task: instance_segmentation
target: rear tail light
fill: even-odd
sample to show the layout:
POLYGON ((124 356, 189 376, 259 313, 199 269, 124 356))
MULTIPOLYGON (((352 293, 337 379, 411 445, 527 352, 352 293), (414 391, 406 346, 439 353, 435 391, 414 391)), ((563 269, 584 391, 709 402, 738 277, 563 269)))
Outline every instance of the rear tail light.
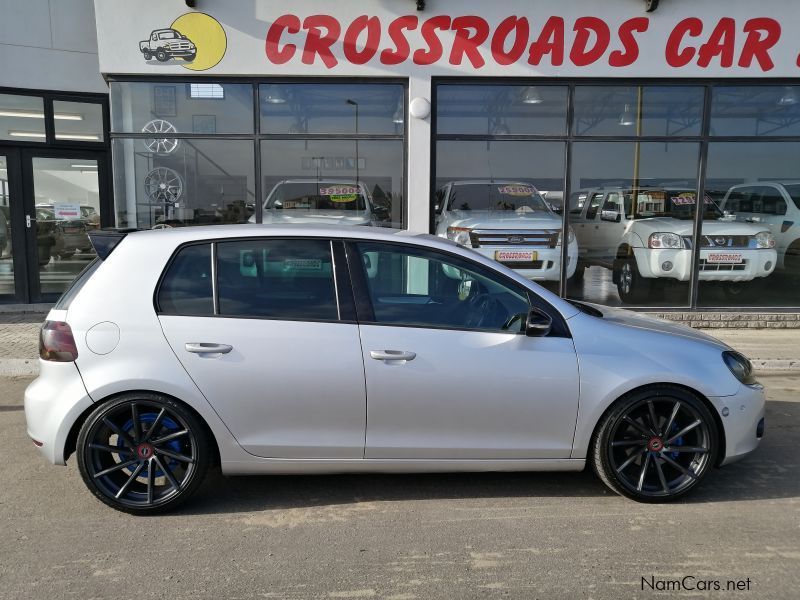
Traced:
POLYGON ((46 321, 43 325, 40 331, 39 346, 39 353, 42 360, 58 362, 71 362, 77 359, 78 353, 74 338, 70 327, 67 323, 55 321, 46 321))

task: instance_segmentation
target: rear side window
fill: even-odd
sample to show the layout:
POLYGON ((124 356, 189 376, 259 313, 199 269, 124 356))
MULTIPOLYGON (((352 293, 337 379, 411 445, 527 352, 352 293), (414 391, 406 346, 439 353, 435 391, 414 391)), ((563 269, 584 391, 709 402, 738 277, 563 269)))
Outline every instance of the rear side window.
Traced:
POLYGON ((211 263, 211 244, 185 246, 174 258, 163 278, 158 295, 158 305, 162 314, 198 316, 210 316, 214 314, 213 303, 213 293, 211 263))
POLYGON ((329 240, 312 240, 249 239, 217 243, 217 282, 219 315, 225 317, 257 317, 279 319, 338 320, 338 311, 331 253, 331 246, 329 240))
POLYGON ((66 291, 62 295, 54 306, 54 310, 67 310, 72 302, 97 269, 102 263, 101 259, 96 258, 81 272, 66 291))

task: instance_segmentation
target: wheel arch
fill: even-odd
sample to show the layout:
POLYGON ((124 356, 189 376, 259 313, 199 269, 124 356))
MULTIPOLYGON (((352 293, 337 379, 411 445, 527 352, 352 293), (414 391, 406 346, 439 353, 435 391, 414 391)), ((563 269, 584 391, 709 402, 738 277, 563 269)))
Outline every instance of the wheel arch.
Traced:
POLYGON ((191 406, 179 398, 161 391, 145 389, 132 389, 114 393, 94 402, 81 413, 72 425, 68 434, 64 448, 64 453, 63 457, 65 462, 76 450, 77 440, 80 430, 90 414, 100 406, 113 400, 123 395, 139 393, 155 394, 167 398, 178 403, 193 414, 204 427, 212 443, 213 455, 211 459, 211 465, 220 465, 220 454, 219 443, 212 429, 202 415, 191 406))
POLYGON ((667 387, 679 389, 692 395, 702 402, 713 418, 718 432, 720 452, 718 452, 714 465, 718 467, 725 459, 726 442, 725 431, 720 415, 709 399, 702 393, 696 389, 686 385, 672 382, 653 382, 639 386, 627 391, 608 404, 594 425, 587 450, 587 457, 591 455, 597 441, 597 436, 600 428, 607 415, 622 401, 631 396, 650 389, 667 387))

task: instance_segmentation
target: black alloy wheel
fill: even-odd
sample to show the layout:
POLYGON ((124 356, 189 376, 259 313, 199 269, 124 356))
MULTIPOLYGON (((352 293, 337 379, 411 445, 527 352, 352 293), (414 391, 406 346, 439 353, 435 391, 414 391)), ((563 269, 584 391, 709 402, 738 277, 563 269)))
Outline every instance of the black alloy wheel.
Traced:
POLYGON ((673 386, 662 386, 635 393, 623 399, 604 417, 595 436, 592 460, 596 472, 603 482, 614 491, 641 502, 662 502, 674 500, 686 494, 701 481, 716 462, 718 450, 718 433, 716 423, 704 403, 688 391, 673 386))
POLYGON ((87 419, 80 431, 77 444, 78 465, 82 478, 93 494, 106 504, 118 510, 135 514, 149 514, 172 509, 192 495, 202 481, 208 469, 210 452, 209 437, 199 419, 185 407, 171 399, 150 393, 130 393, 100 405, 87 419))

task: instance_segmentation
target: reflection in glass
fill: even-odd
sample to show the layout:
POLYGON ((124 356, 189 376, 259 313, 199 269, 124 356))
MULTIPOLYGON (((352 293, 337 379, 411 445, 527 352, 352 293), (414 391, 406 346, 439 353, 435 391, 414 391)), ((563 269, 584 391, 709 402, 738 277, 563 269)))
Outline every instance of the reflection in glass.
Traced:
POLYGON ((104 140, 103 125, 103 112, 102 105, 98 103, 80 102, 70 102, 53 100, 55 136, 56 140, 61 140, 93 142, 100 142, 104 140))
POLYGON ((218 133, 253 133, 253 87, 248 84, 216 83, 197 87, 201 84, 164 82, 157 83, 141 82, 110 82, 112 122, 112 131, 128 133, 191 133, 207 135, 218 133))
MULTIPOLYGON (((687 305, 692 262, 691 244, 696 206, 696 187, 699 146, 695 143, 579 142, 573 146, 572 194, 570 200, 569 219, 577 237, 580 258, 574 279, 568 290, 569 297, 607 304, 660 305, 687 305)), ((703 202, 707 214, 718 215, 718 209, 709 197, 703 202)))
POLYGON ((116 212, 117 225, 121 227, 162 228, 210 224, 245 223, 255 211, 254 164, 252 141, 197 139, 181 139, 171 152, 149 151, 141 139, 126 139, 118 138, 113 141, 116 212))
POLYGON ((700 134, 703 108, 704 92, 702 86, 660 86, 580 85, 575 88, 574 102, 575 110, 573 130, 575 134, 588 136, 605 135, 633 136, 640 135, 665 136, 687 136, 700 134))
POLYGON ((11 222, 10 213, 11 201, 9 189, 7 160, 5 155, 0 155, 0 296, 15 294, 14 266, 11 236, 11 222))
POLYGON ((437 133, 444 134, 504 135, 513 134, 564 134, 566 130, 567 86, 526 85, 439 85, 437 89, 437 133))
POLYGON ((404 210, 403 187, 403 142, 398 140, 262 140, 262 159, 263 189, 265 193, 263 223, 306 223, 402 227, 404 210))
POLYGON ((34 156, 32 160, 35 206, 36 245, 41 289, 42 294, 63 292, 96 254, 87 234, 100 226, 98 165, 97 160, 40 158, 34 156))
POLYGON ((305 83, 301 84, 265 84, 260 86, 261 126, 263 133, 284 134, 352 133, 398 135, 403 133, 404 87, 398 84, 364 84, 305 83))
POLYGON ((799 282, 800 278, 800 180, 797 176, 797 166, 800 162, 800 142, 719 142, 710 144, 706 182, 708 194, 714 197, 722 212, 718 220, 705 221, 702 228, 701 279, 710 282, 700 286, 698 301, 703 306, 751 305, 800 306, 799 282))
MULTIPOLYGON (((553 289, 560 279, 561 257, 564 143, 558 142, 477 141, 439 141, 437 145, 437 187, 433 207, 435 233, 469 247, 516 270, 525 277, 542 282, 550 282, 553 289)), ((577 258, 577 247, 572 230, 568 234, 568 276, 574 272, 577 258)))
POLYGON ((5 94, 0 94, 0 140, 12 140, 20 142, 46 142, 43 99, 39 97, 5 94))
POLYGON ((712 91, 710 134, 714 136, 793 136, 800 135, 800 86, 715 86, 712 91))

